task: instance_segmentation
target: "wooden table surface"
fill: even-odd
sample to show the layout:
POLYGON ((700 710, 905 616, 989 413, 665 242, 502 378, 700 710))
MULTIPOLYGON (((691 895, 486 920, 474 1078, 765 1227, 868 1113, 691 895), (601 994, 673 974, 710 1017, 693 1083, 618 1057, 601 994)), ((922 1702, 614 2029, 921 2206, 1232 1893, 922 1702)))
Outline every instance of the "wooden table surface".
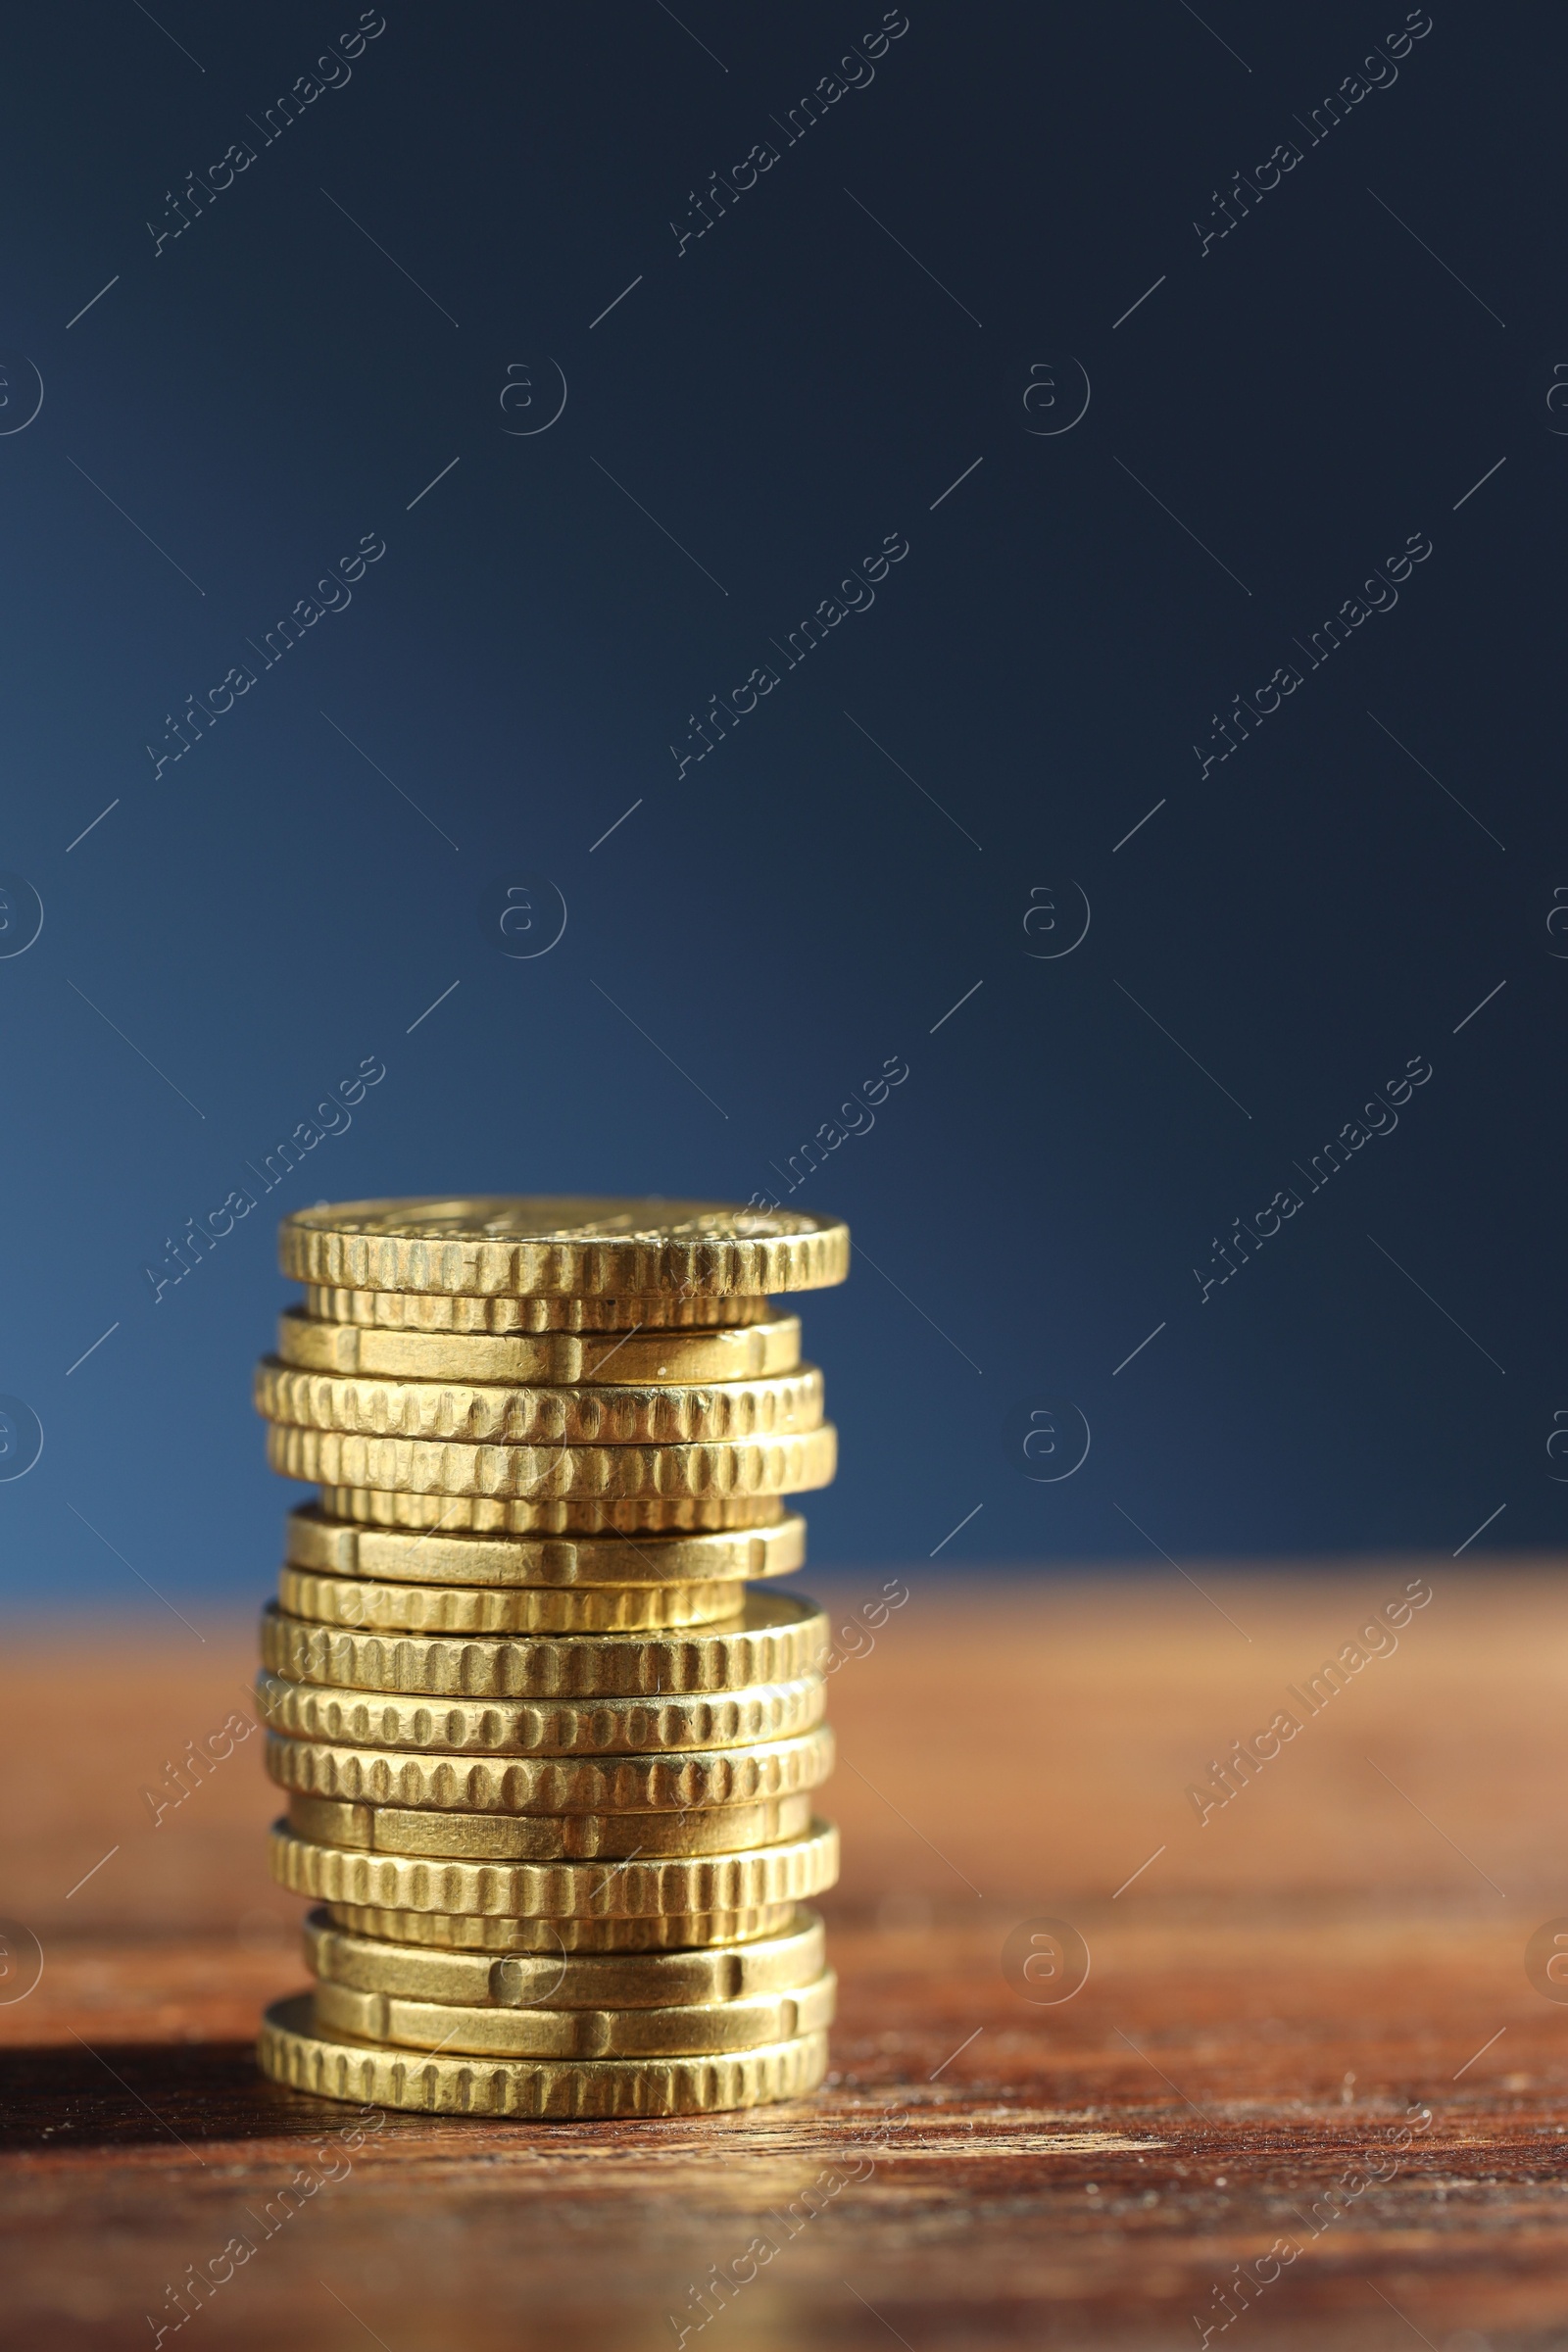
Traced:
MULTIPOLYGON (((710 2121, 534 2127, 393 2116, 345 2155, 349 2112, 265 2083, 250 2057, 260 2006, 302 1981, 295 1903, 265 1877, 262 1829, 275 1809, 253 1738, 155 1828, 140 1789, 246 1701, 255 1633, 230 1618, 114 1626, 93 1617, 12 1631, 0 1669, 8 1838, 0 1909, 41 1940, 42 1980, 0 2009, 2 2343, 59 2351, 168 2340, 310 2352, 502 2352, 546 2345, 752 2347, 1189 2346, 1200 2343, 1489 2352, 1568 2342, 1568 2010, 1526 1978, 1526 1943, 1567 1908, 1568 1582, 1549 1564, 1370 1560, 1327 1574, 1010 1583, 927 1579, 831 1687, 842 1756, 829 1806, 844 1828, 844 1884, 826 1905, 842 1991, 829 2086, 808 2103, 710 2121), (1002 1970, 1008 1934, 1040 1916, 1065 1920, 1088 1943, 1090 1978, 1069 2001, 1042 2004, 1002 1970), (1422 1574, 1434 1595, 1313 1714, 1289 1695, 1422 1574), (1187 1788, 1286 1707, 1302 1728, 1202 1823, 1187 1788), (167 2290, 244 2230, 257 2247, 176 2334, 167 2290)), ((877 1592, 871 1574, 829 1587, 836 1609, 877 1592)))

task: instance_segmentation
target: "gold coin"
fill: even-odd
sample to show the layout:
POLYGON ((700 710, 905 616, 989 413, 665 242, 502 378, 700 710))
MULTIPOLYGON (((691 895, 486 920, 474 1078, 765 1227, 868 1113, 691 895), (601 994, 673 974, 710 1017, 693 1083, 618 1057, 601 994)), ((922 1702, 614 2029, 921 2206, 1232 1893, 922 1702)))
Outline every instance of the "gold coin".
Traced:
POLYGON ((458 1587, 394 1584, 319 1575, 284 1564, 279 1577, 279 1603, 288 1614, 319 1623, 396 1631, 460 1634, 631 1633, 707 1624, 734 1615, 739 1590, 733 1582, 699 1585, 607 1586, 568 1589, 458 1587))
POLYGON ((694 1915, 668 1914, 639 1919, 546 1920, 415 1911, 338 1903, 322 1907, 333 1925, 355 1935, 402 1945, 421 1954, 551 1955, 552 1967, 566 1955, 615 1955, 623 1958, 715 1956, 737 1946, 784 1933, 798 1914, 796 1905, 786 1902, 736 1911, 694 1915))
POLYGON ((618 1198, 508 1196, 367 1200, 300 1209, 283 1220, 278 1241, 283 1272, 307 1283, 364 1290, 488 1296, 618 1297, 674 1291, 709 1296, 776 1294, 839 1283, 849 1272, 849 1232, 843 1222, 781 1209, 761 1210, 727 1203, 618 1198))
POLYGON ((469 1497, 379 1492, 322 1482, 318 1498, 321 1510, 337 1518, 377 1527, 488 1535, 526 1536, 563 1534, 635 1537, 648 1534, 736 1531, 776 1525, 785 1518, 785 1506, 779 1495, 599 1498, 584 1496, 554 1501, 521 1501, 490 1496, 469 1497))
POLYGON ((668 1914, 731 1912, 808 1899, 836 1881, 839 1839, 834 1826, 817 1820, 807 1835, 769 1846, 680 1857, 630 1857, 608 1865, 603 1861, 483 1861, 374 1852, 306 1839, 280 1820, 269 1835, 269 1866, 277 1883, 316 1900, 372 1908, 557 1920, 579 1918, 647 1920, 668 1914))
POLYGON ((301 2091, 392 2110, 504 2117, 519 2120, 584 2120, 716 2113, 801 2097, 819 2085, 827 2069, 828 2035, 821 2032, 744 2053, 677 2059, 575 2060, 476 2059, 387 2050, 317 2030, 309 1993, 273 2004, 265 2014, 257 2061, 268 2077, 301 2091))
MULTIPOLYGON (((455 1810, 466 1815, 684 1814, 696 1809, 757 1804, 816 1788, 831 1775, 834 1755, 833 1734, 824 1726, 792 1739, 720 1749, 612 1757, 465 1758, 320 1742, 268 1732, 266 1768, 276 1785, 311 1795, 375 1806, 455 1810)), ((321 1829, 302 1832, 337 1842, 321 1829)), ((355 1837, 341 1842, 382 1844, 355 1837)))
POLYGON ((283 1364, 308 1371, 431 1382, 540 1384, 555 1388, 606 1382, 637 1388, 650 1384, 751 1381, 793 1371, 800 1362, 800 1321, 795 1315, 775 1315, 748 1326, 709 1330, 633 1329, 617 1336, 553 1332, 530 1337, 376 1329, 343 1321, 315 1319, 293 1308, 278 1319, 278 1356, 283 1364))
POLYGON ((384 1531, 327 1518, 317 1506, 305 1505, 292 1510, 286 1522, 288 1561, 294 1566, 325 1575, 486 1588, 541 1587, 564 1589, 671 1584, 677 1586, 745 1581, 794 1573, 806 1557, 806 1521, 794 1513, 763 1528, 632 1539, 619 1533, 597 1539, 517 1539, 439 1532, 384 1531))
POLYGON ((468 1296, 306 1286, 303 1308, 308 1317, 378 1331, 449 1335, 544 1335, 554 1333, 611 1334, 666 1330, 703 1333, 769 1321, 778 1312, 766 1297, 738 1295, 714 1298, 674 1291, 646 1297, 616 1298, 468 1296))
POLYGON ((356 1747, 415 1748, 429 1754, 612 1756, 730 1748, 798 1737, 819 1725, 825 1709, 825 1682, 820 1673, 718 1693, 511 1700, 420 1697, 319 1686, 264 1671, 257 1679, 257 1712, 262 1723, 289 1737, 356 1747))
POLYGON ((466 1638, 382 1634, 313 1625, 268 1606, 262 1617, 263 1663, 292 1681, 425 1696, 489 1697, 655 1696, 704 1690, 739 1690, 752 1684, 791 1681, 818 1667, 829 1646, 828 1618, 815 1603, 798 1595, 747 1591, 743 1609, 723 1625, 664 1634, 466 1638))
POLYGON ((315 2028, 320 2033, 431 2051, 445 2050, 513 2058, 607 2059, 686 2056, 744 2051, 827 2030, 834 2019, 837 1979, 828 1970, 798 1990, 744 1995, 729 2001, 656 2008, 573 2009, 546 2008, 507 2009, 446 2005, 324 1982, 313 1995, 315 2028))
POLYGON ((821 1373, 811 1365, 769 1377, 694 1386, 597 1383, 556 1388, 402 1379, 295 1369, 268 1357, 257 1366, 253 1396, 258 1412, 274 1423, 371 1438, 484 1446, 691 1446, 805 1434, 820 1427, 823 1401, 821 1373))
POLYGON ((657 1857, 737 1853, 777 1844, 808 1833, 812 1817, 811 1792, 758 1803, 725 1805, 697 1811, 599 1814, 524 1815, 408 1809, 295 1792, 290 1795, 287 1819, 294 1836, 313 1843, 371 1853, 477 1862, 624 1861, 638 1855, 657 1857))
POLYGON ((324 1906, 312 1911, 304 1923, 306 1960, 316 1978, 361 1990, 415 2000, 510 2011, 527 2007, 568 2011, 682 2007, 797 1989, 818 1979, 826 1963, 821 1916, 804 1905, 792 1915, 785 1930, 745 1944, 707 1949, 571 1958, 564 1949, 495 1958, 481 1952, 434 1950, 351 1933, 336 1926, 324 1906))
POLYGON ((476 1444, 358 1435, 273 1423, 268 1429, 268 1461, 280 1474, 333 1486, 539 1503, 628 1498, 759 1498, 817 1489, 831 1483, 836 1463, 836 1433, 830 1423, 805 1433, 728 1443, 599 1446, 476 1444))

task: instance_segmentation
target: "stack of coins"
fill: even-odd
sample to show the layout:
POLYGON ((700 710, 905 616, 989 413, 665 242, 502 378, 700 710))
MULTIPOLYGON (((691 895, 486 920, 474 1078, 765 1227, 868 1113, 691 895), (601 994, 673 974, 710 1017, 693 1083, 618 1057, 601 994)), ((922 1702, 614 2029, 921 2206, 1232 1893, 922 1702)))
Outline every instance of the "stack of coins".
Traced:
POLYGON ((800 1360, 800 1324, 773 1298, 846 1277, 849 1232, 836 1221, 689 1201, 482 1198, 322 1204, 284 1221, 281 1264, 308 1287, 256 1378, 273 1468, 318 1485, 319 1500, 292 1512, 277 1602, 265 1612, 260 1695, 270 1774, 289 1798, 270 1843, 273 1877, 318 1903, 305 1928, 315 1988, 268 2011, 258 2053, 265 2072, 303 2090, 389 2107, 544 2119, 717 2111, 801 2095, 822 2080, 835 1994, 818 1916, 803 1902, 837 1877, 837 1837, 813 1806, 834 1755, 824 1712, 828 1623, 812 1601, 748 1585, 801 1566, 806 1525, 782 1497, 828 1483, 836 1456, 818 1371, 800 1360))

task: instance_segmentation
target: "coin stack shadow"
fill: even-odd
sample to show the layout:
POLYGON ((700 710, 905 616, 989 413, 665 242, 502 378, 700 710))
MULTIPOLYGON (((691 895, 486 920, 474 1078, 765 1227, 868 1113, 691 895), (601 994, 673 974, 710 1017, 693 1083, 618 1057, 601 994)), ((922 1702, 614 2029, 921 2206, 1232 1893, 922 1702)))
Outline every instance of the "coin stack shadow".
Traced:
POLYGON ((255 1383, 274 1469, 318 1483, 319 1498, 290 1513, 278 1599, 264 1612, 259 1698, 270 1775, 288 1795, 269 1846, 273 1878, 317 1902, 304 1927, 315 1988, 268 2010, 258 2051, 265 2073, 305 2091, 391 2108, 544 2119, 709 2113, 802 2095, 823 2080, 835 1992, 819 1916, 802 1900, 835 1882, 838 1838, 812 1801, 834 1759, 824 1707, 827 1620, 811 1601, 746 1582, 788 1575, 804 1561, 805 1523, 782 1496, 829 1482, 836 1448, 817 1371, 800 1361, 800 1322, 761 1294, 844 1279, 849 1234, 832 1221, 690 1203, 487 1200, 359 1203, 301 1211, 281 1228, 282 1267, 308 1285, 255 1383))

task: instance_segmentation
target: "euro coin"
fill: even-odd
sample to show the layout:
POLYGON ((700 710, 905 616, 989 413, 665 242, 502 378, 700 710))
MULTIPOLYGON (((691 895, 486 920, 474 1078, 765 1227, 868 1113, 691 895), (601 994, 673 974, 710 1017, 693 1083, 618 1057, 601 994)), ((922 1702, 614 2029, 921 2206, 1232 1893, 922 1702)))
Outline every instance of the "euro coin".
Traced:
POLYGON ((317 2031, 422 2050, 466 2052, 488 2057, 600 2059, 690 2056, 748 2050, 825 2031, 833 2023, 837 1978, 826 1970, 811 1984, 793 1991, 757 1993, 721 2002, 656 2008, 591 2009, 465 2007, 445 2005, 328 1983, 319 1984, 312 1999, 317 2031))
POLYGON ((621 1297, 672 1291, 710 1296, 777 1294, 840 1283, 849 1271, 849 1234, 842 1222, 799 1212, 698 1201, 570 1197, 462 1197, 369 1200, 300 1209, 283 1220, 278 1241, 283 1272, 306 1283, 363 1290, 489 1296, 621 1297))
POLYGON ((602 1383, 558 1388, 517 1386, 296 1369, 270 1357, 257 1367, 253 1397, 258 1411, 273 1423, 369 1438, 510 1446, 686 1446, 804 1434, 821 1425, 823 1398, 821 1374, 811 1365, 764 1378, 700 1385, 602 1383))
POLYGON ((818 1667, 830 1644, 826 1614, 807 1598, 764 1591, 747 1593, 743 1610, 722 1625, 667 1634, 537 1637, 450 1637, 383 1634, 318 1626, 284 1614, 270 1604, 262 1619, 263 1664, 293 1681, 434 1697, 606 1697, 739 1690, 749 1685, 793 1680, 818 1667))
POLYGON ((584 1955, 640 1959, 651 1956, 715 1955, 785 1932, 797 1915, 797 1906, 786 1902, 719 1913, 655 1915, 641 1918, 547 1919, 417 1911, 341 1903, 322 1906, 333 1926, 353 1935, 403 1945, 418 1953, 546 1958, 553 1968, 564 1957, 584 1955))
POLYGON ((793 1371, 799 1365, 801 1327, 797 1316, 774 1314, 750 1326, 706 1330, 632 1329, 616 1336, 557 1332, 535 1335, 450 1334, 366 1327, 354 1322, 316 1319, 293 1308, 279 1318, 277 1355, 284 1365, 310 1371, 428 1382, 541 1384, 553 1388, 607 1382, 636 1389, 647 1384, 695 1384, 758 1380, 793 1371))
POLYGON ((817 1727, 825 1713, 826 1684, 818 1673, 718 1692, 522 1699, 435 1698, 318 1685, 264 1671, 256 1680, 257 1716, 270 1730, 305 1740, 361 1748, 412 1749, 466 1758, 516 1755, 605 1757, 726 1749, 795 1738, 817 1727))
POLYGON ((737 1853, 805 1836, 812 1819, 811 1794, 693 1811, 564 1815, 477 1813, 395 1807, 294 1792, 290 1797, 287 1818, 291 1833, 306 1841, 370 1853, 477 1862, 624 1861, 638 1855, 656 1857, 737 1853))
MULTIPOLYGON (((378 1807, 453 1810, 465 1814, 684 1814, 708 1808, 753 1805, 815 1789, 831 1775, 834 1754, 833 1734, 822 1727, 792 1739, 730 1748, 614 1757, 539 1757, 480 1760, 323 1742, 268 1733, 266 1769, 276 1785, 305 1794, 378 1807)), ((380 1844, 356 1837, 344 1842, 380 1844)))
POLYGON ((324 1907, 312 1911, 303 1925, 307 1963, 316 1978, 359 1990, 419 2001, 507 2010, 525 2008, 575 2010, 680 2007, 792 1990, 814 1982, 825 1966, 823 1926, 819 1913, 802 1905, 782 1931, 750 1942, 705 1949, 576 1957, 557 1949, 498 1957, 482 1952, 435 1950, 350 1932, 335 1925, 324 1907))
POLYGON ((830 1423, 800 1435, 699 1444, 480 1444, 360 1435, 273 1422, 267 1432, 270 1467, 286 1476, 329 1486, 539 1503, 630 1499, 752 1499, 799 1493, 830 1484, 836 1464, 836 1433, 830 1423))
POLYGON ((424 1532, 513 1536, 573 1535, 606 1537, 749 1530, 778 1524, 785 1516, 784 1500, 778 1495, 713 1496, 575 1497, 546 1501, 407 1493, 341 1486, 323 1480, 318 1502, 326 1515, 364 1525, 424 1532))
POLYGON ((698 1586, 755 1580, 793 1573, 805 1563, 806 1521, 796 1513, 776 1518, 771 1525, 755 1529, 633 1538, 617 1533, 598 1538, 519 1539, 427 1530, 423 1533, 376 1528, 329 1518, 314 1505, 291 1511, 286 1522, 288 1560, 292 1566, 325 1575, 482 1588, 542 1587, 561 1589, 652 1585, 698 1586))
POLYGON ((650 1296, 623 1298, 467 1296, 307 1285, 303 1298, 306 1316, 369 1330, 447 1335, 526 1336, 558 1333, 621 1334, 658 1330, 707 1332, 770 1320, 778 1311, 766 1297, 739 1295, 714 1298, 677 1291, 650 1296))
POLYGON ((657 1919, 666 1915, 731 1912, 808 1899, 835 1882, 838 1859, 837 1831, 817 1820, 806 1835, 769 1846, 675 1857, 640 1856, 614 1861, 489 1861, 378 1852, 302 1838, 285 1821, 274 1824, 269 1839, 269 1865, 275 1880, 290 1890, 328 1903, 379 1909, 539 1919, 657 1919))
POLYGON ((800 2097, 818 2086, 827 2069, 827 2034, 815 2033, 748 2052, 684 2058, 571 2060, 490 2059, 383 2049, 317 2028, 310 1994, 275 2003, 267 2011, 258 2048, 260 2069, 271 2079, 303 2092, 390 2110, 501 2117, 516 2120, 586 2120, 716 2113, 800 2097))
POLYGON ((641 1632, 708 1624, 733 1615, 738 1603, 735 1584, 579 1587, 565 1590, 531 1587, 503 1588, 427 1586, 323 1576, 285 1565, 279 1575, 279 1603, 288 1614, 320 1623, 379 1630, 461 1634, 641 1632))

